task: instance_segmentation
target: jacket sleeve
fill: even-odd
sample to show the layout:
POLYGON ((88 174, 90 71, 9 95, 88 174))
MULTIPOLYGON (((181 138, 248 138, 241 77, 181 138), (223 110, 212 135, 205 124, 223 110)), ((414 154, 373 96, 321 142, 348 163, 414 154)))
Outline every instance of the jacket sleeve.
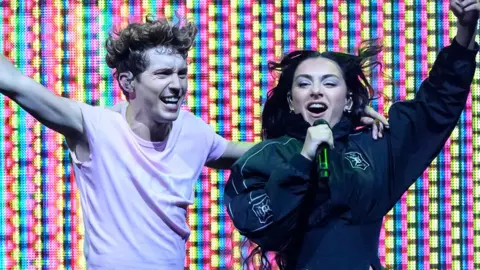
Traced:
POLYGON ((301 206, 304 202, 310 183, 310 171, 313 163, 298 153, 287 160, 275 150, 279 143, 271 142, 266 144, 255 147, 235 163, 225 189, 225 202, 228 213, 237 229, 245 236, 266 251, 278 251, 288 244, 301 214, 301 206))
POLYGON ((388 187, 388 210, 392 207, 423 172, 440 152, 456 125, 462 112, 465 107, 476 66, 475 58, 478 50, 470 50, 463 47, 453 40, 452 44, 441 51, 437 57, 427 79, 423 81, 414 99, 410 101, 404 101, 393 104, 389 113, 390 131, 387 137, 389 160, 388 168, 389 172, 388 187))

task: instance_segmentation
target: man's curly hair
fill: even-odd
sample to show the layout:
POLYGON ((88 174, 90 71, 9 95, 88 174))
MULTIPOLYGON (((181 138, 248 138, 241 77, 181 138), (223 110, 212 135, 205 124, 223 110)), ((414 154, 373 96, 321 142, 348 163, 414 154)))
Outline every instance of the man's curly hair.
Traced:
POLYGON ((145 52, 149 49, 160 46, 173 53, 177 53, 181 55, 185 58, 194 41, 197 31, 196 26, 191 22, 181 19, 179 24, 174 24, 165 18, 154 20, 147 18, 145 23, 132 23, 118 32, 109 35, 105 44, 107 52, 106 57, 106 62, 109 67, 115 70, 115 76, 118 78, 119 73, 130 71, 135 76, 145 71, 149 63, 145 56, 145 52))

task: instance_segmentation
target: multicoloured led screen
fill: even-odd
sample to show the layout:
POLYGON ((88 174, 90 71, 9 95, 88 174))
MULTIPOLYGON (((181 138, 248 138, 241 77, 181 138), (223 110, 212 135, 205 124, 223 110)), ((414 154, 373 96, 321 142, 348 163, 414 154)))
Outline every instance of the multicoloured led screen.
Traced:
MULTIPOLYGON (((320 0, 316 2, 291 0, 259 1, 191 1, 181 4, 177 1, 37 0, 5 0, 0 4, 0 50, 21 69, 59 95, 101 106, 110 106, 123 99, 121 92, 104 60, 105 51, 103 44, 110 31, 123 27, 129 22, 142 22, 147 15, 174 17, 177 12, 195 22, 200 31, 190 55, 188 108, 215 128, 220 135, 236 141, 260 141, 260 115, 267 91, 275 83, 275 77, 267 72, 267 60, 278 60, 283 53, 299 48, 353 52, 363 39, 379 38, 385 47, 380 59, 384 64, 383 73, 375 72, 370 75, 373 85, 382 95, 372 103, 375 109, 386 114, 390 102, 413 98, 416 89, 427 75, 437 53, 455 34, 455 19, 449 11, 448 1, 320 0)), ((8 98, 0 97, 0 180, 0 269, 85 269, 83 253, 83 227, 78 194, 68 154, 62 137, 41 125, 8 98)), ((479 75, 478 71, 466 109, 448 143, 432 165, 386 217, 381 236, 379 255, 385 266, 396 269, 480 269, 480 206, 479 75)), ((241 269, 242 256, 249 251, 240 245, 242 239, 231 224, 223 206, 223 191, 229 172, 205 169, 195 187, 196 195, 195 203, 190 209, 188 219, 193 231, 189 240, 186 264, 190 269, 241 269)))

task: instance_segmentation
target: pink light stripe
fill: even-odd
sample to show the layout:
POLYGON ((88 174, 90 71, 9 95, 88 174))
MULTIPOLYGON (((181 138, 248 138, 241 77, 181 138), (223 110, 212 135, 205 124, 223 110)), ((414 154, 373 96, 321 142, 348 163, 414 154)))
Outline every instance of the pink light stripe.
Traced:
MULTIPOLYGON (((399 1, 399 13, 398 11, 399 18, 399 22, 397 22, 399 25, 399 47, 398 45, 399 53, 399 72, 400 76, 399 85, 400 96, 403 101, 406 97, 406 91, 407 91, 405 83, 406 81, 406 73, 407 71, 405 66, 406 60, 406 55, 405 48, 406 40, 405 31, 406 27, 405 22, 405 1, 399 1)), ((401 244, 402 242, 401 253, 402 269, 407 269, 408 255, 407 249, 408 247, 408 231, 407 210, 408 212, 407 198, 406 193, 401 199, 401 233, 402 237, 401 244)))
MULTIPOLYGON (((383 26, 383 10, 383 0, 377 0, 376 12, 378 23, 379 21, 376 31, 377 38, 380 40, 378 41, 384 43, 384 32, 385 30, 383 26)), ((379 255, 382 265, 385 265, 386 261, 386 249, 385 240, 386 236, 385 227, 385 221, 391 219, 388 214, 384 219, 384 223, 382 227, 380 235, 379 248, 379 255)), ((383 74, 380 70, 377 77, 377 89, 375 89, 380 95, 385 87, 384 82, 383 74)), ((382 113, 384 112, 384 102, 385 100, 382 94, 379 96, 382 97, 378 99, 378 111, 382 113)), ((379 55, 378 59, 383 62, 384 56, 383 49, 379 55)))
POLYGON ((333 36, 333 49, 334 51, 338 51, 340 50, 340 46, 339 42, 340 38, 340 32, 339 23, 340 19, 339 16, 340 16, 338 8, 340 4, 340 1, 338 0, 334 0, 333 3, 332 7, 333 11, 333 30, 332 28, 333 36))
MULTIPOLYGON (((429 191, 430 185, 428 169, 423 173, 422 179, 423 177, 423 188, 421 191, 422 205, 421 210, 422 219, 419 224, 421 228, 422 232, 425 236, 423 239, 423 251, 424 257, 418 260, 423 261, 421 265, 427 270, 431 269, 430 268, 430 254, 429 237, 430 233, 429 226, 430 222, 429 205, 429 191)), ((428 63, 428 46, 426 46, 428 43, 427 39, 428 37, 428 29, 427 20, 421 20, 421 44, 425 44, 421 46, 421 57, 422 61, 421 70, 422 78, 427 78, 429 70, 428 63)), ((421 13, 423 17, 424 16, 428 16, 427 1, 422 1, 421 5, 422 9, 421 13)))

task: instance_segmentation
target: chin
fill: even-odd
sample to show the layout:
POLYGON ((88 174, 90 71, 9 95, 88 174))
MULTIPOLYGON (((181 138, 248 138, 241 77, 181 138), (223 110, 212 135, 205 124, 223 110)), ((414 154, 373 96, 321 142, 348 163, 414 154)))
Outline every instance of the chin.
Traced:
POLYGON ((334 124, 331 118, 330 120, 328 117, 318 117, 320 118, 315 118, 310 120, 309 122, 312 126, 315 122, 315 121, 320 120, 325 120, 331 128, 332 127, 337 123, 335 122, 334 124))
POLYGON ((164 123, 169 123, 174 121, 178 119, 179 111, 175 112, 161 112, 157 115, 156 119, 158 120, 155 122, 164 123))
POLYGON ((304 116, 304 120, 310 124, 311 125, 313 125, 315 121, 320 120, 318 119, 323 119, 327 121, 328 122, 329 122, 324 116, 317 118, 315 118, 311 116, 304 116))

